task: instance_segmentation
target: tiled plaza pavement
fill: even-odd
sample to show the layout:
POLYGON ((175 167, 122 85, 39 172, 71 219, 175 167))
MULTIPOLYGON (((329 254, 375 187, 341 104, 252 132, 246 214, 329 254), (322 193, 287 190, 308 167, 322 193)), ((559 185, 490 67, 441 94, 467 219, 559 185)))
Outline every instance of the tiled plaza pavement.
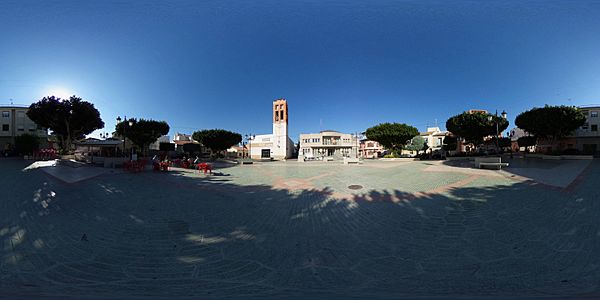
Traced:
POLYGON ((448 169, 436 162, 366 163, 357 167, 318 163, 267 163, 221 169, 219 176, 207 176, 184 172, 128 174, 116 172, 73 183, 58 180, 40 169, 21 171, 29 164, 16 160, 2 160, 0 164, 0 296, 106 297, 127 298, 149 296, 168 298, 185 297, 239 298, 304 296, 373 298, 458 296, 531 297, 600 297, 600 161, 590 163, 568 189, 550 188, 494 171, 448 169))

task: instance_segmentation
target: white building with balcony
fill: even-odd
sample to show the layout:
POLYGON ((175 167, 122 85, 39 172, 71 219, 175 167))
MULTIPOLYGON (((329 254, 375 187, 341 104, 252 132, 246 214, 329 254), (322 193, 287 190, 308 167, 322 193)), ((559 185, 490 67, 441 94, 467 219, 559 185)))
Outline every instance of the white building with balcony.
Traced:
POLYGON ((326 130, 318 133, 302 134, 300 136, 299 156, 306 158, 316 158, 331 157, 341 159, 344 157, 358 157, 359 141, 357 137, 351 134, 346 134, 331 130, 326 130))

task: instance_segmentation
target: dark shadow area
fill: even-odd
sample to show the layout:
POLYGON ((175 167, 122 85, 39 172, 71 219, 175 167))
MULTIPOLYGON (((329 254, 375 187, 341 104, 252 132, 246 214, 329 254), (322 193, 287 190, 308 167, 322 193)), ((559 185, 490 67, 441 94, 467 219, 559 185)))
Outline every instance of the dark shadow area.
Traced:
POLYGON ((600 178, 600 173, 595 167, 577 191, 567 195, 521 183, 452 189, 443 194, 414 194, 399 190, 373 190, 344 199, 335 198, 335 192, 329 188, 294 191, 276 189, 267 185, 237 184, 235 176, 191 176, 178 172, 147 172, 135 174, 108 175, 72 185, 62 184, 38 171, 19 172, 23 167, 15 163, 0 167, 0 175, 9 178, 1 184, 7 195, 0 201, 0 272, 0 294, 9 296, 46 295, 94 296, 123 298, 144 296, 240 298, 299 297, 308 295, 312 298, 355 297, 365 298, 491 296, 515 297, 597 295, 600 278, 600 244, 595 242, 599 233, 596 183, 600 178))
MULTIPOLYGON (((584 174, 587 169, 591 167, 598 162, 594 160, 546 160, 535 158, 509 158, 503 157, 501 162, 506 162, 510 165, 501 169, 501 170, 510 174, 510 177, 520 177, 528 179, 535 183, 542 184, 555 188, 569 188, 578 182, 580 177, 584 174)), ((451 160, 442 162, 446 166, 469 169, 478 170, 475 166, 473 161, 461 160, 451 160)))

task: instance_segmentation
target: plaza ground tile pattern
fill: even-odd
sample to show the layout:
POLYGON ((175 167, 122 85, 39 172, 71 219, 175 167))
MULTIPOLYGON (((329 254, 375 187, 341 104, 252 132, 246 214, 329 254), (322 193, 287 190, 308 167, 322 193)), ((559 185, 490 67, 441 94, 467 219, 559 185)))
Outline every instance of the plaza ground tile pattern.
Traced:
POLYGON ((29 163, 17 160, 2 160, 0 164, 2 195, 0 202, 0 295, 24 296, 169 297, 275 297, 308 295, 368 297, 372 298, 457 295, 488 296, 599 297, 600 271, 600 162, 592 161, 569 188, 554 188, 505 176, 427 171, 431 164, 423 162, 397 163, 366 163, 357 167, 330 164, 268 163, 219 169, 215 176, 176 171, 165 173, 146 172, 135 174, 116 172, 73 183, 60 181, 40 169, 22 171, 29 163))

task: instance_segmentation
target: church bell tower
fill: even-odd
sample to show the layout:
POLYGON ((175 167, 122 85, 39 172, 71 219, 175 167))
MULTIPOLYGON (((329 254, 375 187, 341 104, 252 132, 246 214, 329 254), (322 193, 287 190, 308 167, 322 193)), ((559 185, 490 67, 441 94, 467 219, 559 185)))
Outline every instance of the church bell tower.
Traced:
POLYGON ((273 146, 274 154, 275 158, 282 159, 286 159, 288 151, 288 107, 286 99, 278 99, 273 101, 273 135, 274 141, 273 146))

